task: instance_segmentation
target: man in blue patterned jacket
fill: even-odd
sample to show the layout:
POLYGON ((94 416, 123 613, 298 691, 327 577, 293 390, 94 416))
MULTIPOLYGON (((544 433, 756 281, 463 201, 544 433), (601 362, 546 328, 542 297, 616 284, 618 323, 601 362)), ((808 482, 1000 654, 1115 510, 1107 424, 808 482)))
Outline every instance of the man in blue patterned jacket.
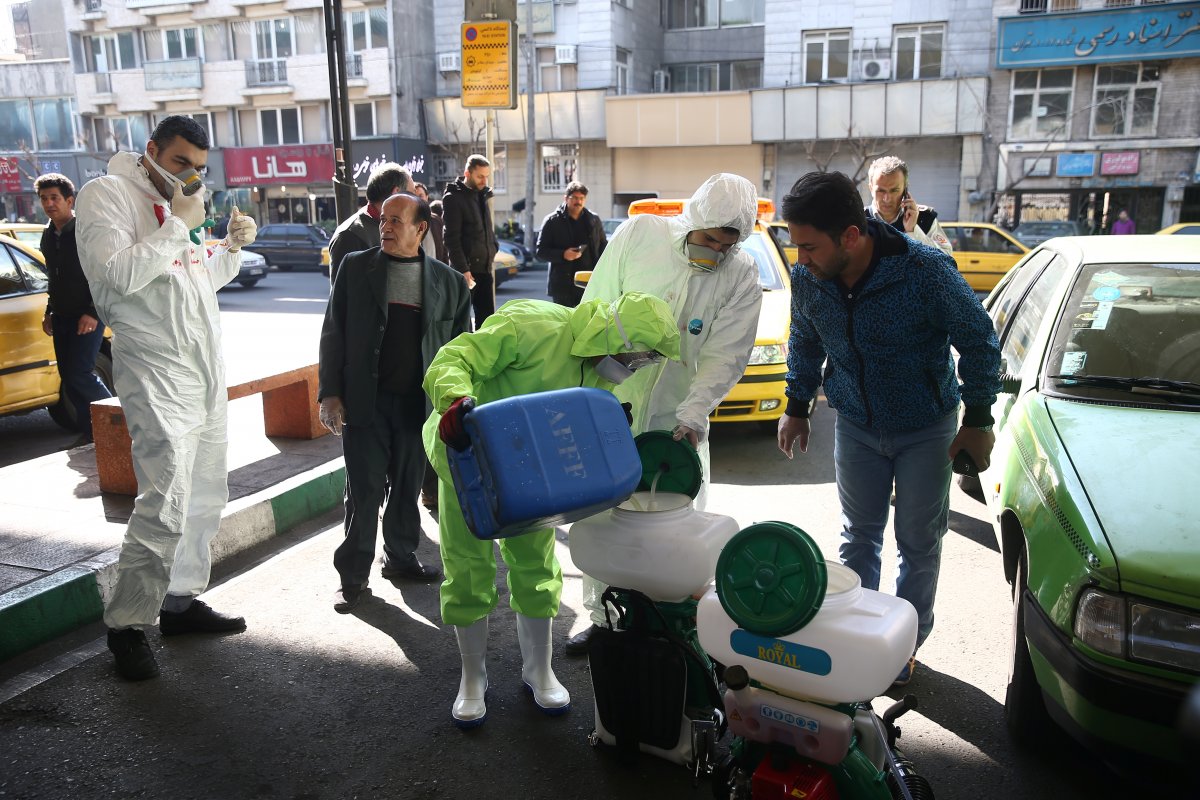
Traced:
MULTIPOLYGON (((787 407, 778 427, 778 446, 790 459, 794 443, 806 453, 810 436, 809 407, 822 383, 830 406, 837 411, 834 448, 835 469, 844 526, 840 558, 861 577, 863 587, 879 589, 881 555, 891 493, 895 485, 895 530, 900 559, 897 595, 910 601, 918 612, 918 648, 932 631, 942 535, 947 531, 952 458, 964 449, 981 470, 988 466, 993 443, 991 407, 999 390, 999 345, 989 318, 948 254, 899 233, 883 222, 867 219, 856 186, 842 173, 811 173, 799 179, 782 202, 782 214, 799 254, 792 275, 792 317, 788 356, 787 407), (959 353, 960 388, 950 347, 959 353), (960 425, 959 401, 966 407, 960 425)), ((896 681, 907 684, 915 664, 915 654, 896 681)))

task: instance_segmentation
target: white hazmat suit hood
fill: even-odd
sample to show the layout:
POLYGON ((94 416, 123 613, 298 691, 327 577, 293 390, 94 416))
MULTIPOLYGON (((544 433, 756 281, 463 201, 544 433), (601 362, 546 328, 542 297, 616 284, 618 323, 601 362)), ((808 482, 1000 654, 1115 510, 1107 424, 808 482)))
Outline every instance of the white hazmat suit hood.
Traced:
MULTIPOLYGON (((605 250, 583 295, 584 301, 598 299, 614 300, 625 291, 643 291, 661 298, 669 305, 680 330, 681 360, 660 363, 640 370, 613 391, 621 400, 633 403, 634 434, 650 430, 670 430, 681 424, 705 435, 708 428, 708 417, 743 375, 755 340, 762 297, 757 264, 739 245, 752 234, 758 206, 754 187, 746 178, 722 172, 709 178, 687 202, 681 215, 672 218, 638 214, 622 225, 605 250), (729 249, 713 272, 700 272, 690 267, 685 240, 691 231, 730 227, 739 231, 738 244, 729 249)), ((696 499, 696 508, 703 509, 710 472, 706 435, 699 446, 706 487, 696 499)))
POLYGON ((219 245, 211 252, 191 242, 185 222, 170 213, 170 207, 150 179, 137 154, 121 152, 109 160, 108 174, 85 183, 78 193, 76 234, 81 264, 102 317, 113 331, 114 379, 128 425, 139 492, 127 530, 115 589, 104 615, 109 628, 152 625, 164 595, 198 595, 207 587, 210 565, 209 546, 227 499, 226 446, 226 393, 216 290, 236 277, 242 257, 219 245))

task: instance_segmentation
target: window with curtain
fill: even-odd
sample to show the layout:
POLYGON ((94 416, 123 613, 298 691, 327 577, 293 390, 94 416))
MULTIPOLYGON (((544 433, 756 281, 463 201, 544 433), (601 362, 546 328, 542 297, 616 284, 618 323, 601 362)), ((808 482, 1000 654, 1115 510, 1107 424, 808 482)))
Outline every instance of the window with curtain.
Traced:
POLYGON ((1160 69, 1157 65, 1135 63, 1125 64, 1097 65, 1091 124, 1091 136, 1100 137, 1153 136, 1155 132, 1160 84, 1160 69))
POLYGON ((32 100, 34 126, 36 133, 38 150, 69 150, 75 148, 75 136, 73 124, 73 98, 46 98, 32 100))
POLYGON ((1010 110, 1009 138, 1019 140, 1049 139, 1058 136, 1066 137, 1073 96, 1074 68, 1056 68, 1037 70, 1015 70, 1012 75, 1010 110))
POLYGON ((30 104, 25 98, 17 100, 0 100, 0 150, 18 151, 24 148, 30 148, 34 147, 33 125, 30 104))
POLYGON ((895 74, 897 80, 935 79, 941 77, 942 73, 945 27, 942 23, 896 27, 895 32, 895 74))
POLYGON ((283 109, 262 109, 259 113, 261 145, 297 144, 302 143, 300 115, 299 108, 285 108, 283 109))
POLYGON ((804 32, 803 37, 805 72, 804 79, 806 83, 846 80, 849 75, 850 53, 850 30, 831 30, 804 32))

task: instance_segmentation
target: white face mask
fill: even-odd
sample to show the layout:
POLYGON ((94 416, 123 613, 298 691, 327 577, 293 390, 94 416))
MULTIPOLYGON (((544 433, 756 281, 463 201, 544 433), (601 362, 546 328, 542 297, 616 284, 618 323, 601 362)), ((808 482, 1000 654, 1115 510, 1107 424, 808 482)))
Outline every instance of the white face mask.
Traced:
POLYGON ((687 250, 689 267, 702 273, 711 273, 718 267, 723 259, 723 255, 705 246, 687 242, 687 250))
POLYGON ((186 196, 193 195, 202 189, 204 185, 201 177, 195 169, 190 168, 176 175, 169 172, 154 160, 147 152, 143 157, 143 164, 150 164, 168 183, 172 187, 178 185, 182 186, 182 193, 186 196))
POLYGON ((619 385, 633 375, 634 371, 630 369, 620 362, 611 356, 606 356, 594 366, 595 371, 599 377, 614 384, 619 385))

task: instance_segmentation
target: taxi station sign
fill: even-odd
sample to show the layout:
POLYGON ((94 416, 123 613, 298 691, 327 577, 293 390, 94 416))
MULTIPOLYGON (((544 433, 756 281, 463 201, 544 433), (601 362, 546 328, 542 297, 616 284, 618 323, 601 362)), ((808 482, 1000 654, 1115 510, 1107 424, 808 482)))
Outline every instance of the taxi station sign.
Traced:
POLYGON ((517 107, 517 82, 515 58, 516 46, 516 25, 510 21, 488 21, 484 22, 469 22, 461 24, 461 55, 462 105, 467 108, 496 109, 513 109, 517 107))

